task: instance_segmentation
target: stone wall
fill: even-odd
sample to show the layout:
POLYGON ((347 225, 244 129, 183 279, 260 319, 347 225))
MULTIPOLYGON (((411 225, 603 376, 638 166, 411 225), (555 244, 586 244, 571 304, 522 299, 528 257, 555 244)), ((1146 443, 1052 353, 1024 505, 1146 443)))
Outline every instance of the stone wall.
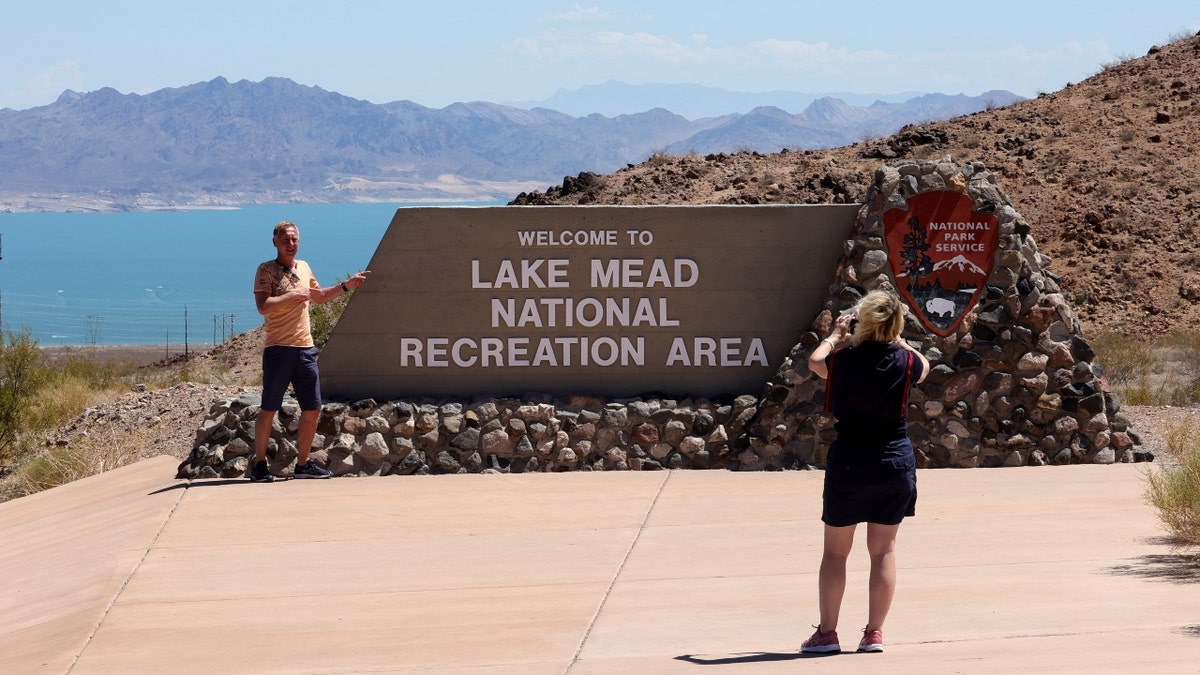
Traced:
MULTIPOLYGON (((487 398, 472 402, 418 402, 362 400, 351 404, 330 402, 323 407, 312 457, 338 475, 409 475, 413 474, 595 470, 649 470, 667 468, 764 468, 756 453, 734 448, 729 439, 744 436, 745 425, 756 412, 757 395, 743 395, 726 402, 700 400, 640 399, 617 402, 585 398, 487 398)), ((194 451, 178 468, 178 478, 240 477, 246 475, 253 453, 254 420, 259 410, 259 395, 249 394, 215 403, 197 433, 194 451)), ((296 456, 295 439, 300 413, 294 399, 287 399, 276 418, 268 453, 272 470, 278 476, 289 476, 296 456)))
POLYGON ((903 337, 927 357, 932 368, 925 382, 915 388, 909 404, 909 430, 921 467, 960 467, 1129 462, 1150 459, 1138 450, 1139 438, 1120 411, 1119 399, 1107 389, 1099 363, 1054 275, 1047 268, 1050 258, 1039 253, 1027 223, 999 188, 993 174, 980 162, 957 164, 947 157, 940 161, 913 162, 879 168, 858 218, 852 239, 847 241, 824 307, 765 390, 758 415, 748 430, 758 443, 806 463, 822 464, 834 435, 833 418, 823 412, 824 382, 808 372, 807 357, 829 330, 836 316, 853 306, 866 292, 879 288, 895 291, 886 263, 883 214, 890 209, 903 208, 914 195, 934 191, 957 191, 971 198, 974 210, 996 215, 1000 228, 997 262, 976 305, 968 309, 956 330, 944 338, 928 330, 910 313, 903 337))

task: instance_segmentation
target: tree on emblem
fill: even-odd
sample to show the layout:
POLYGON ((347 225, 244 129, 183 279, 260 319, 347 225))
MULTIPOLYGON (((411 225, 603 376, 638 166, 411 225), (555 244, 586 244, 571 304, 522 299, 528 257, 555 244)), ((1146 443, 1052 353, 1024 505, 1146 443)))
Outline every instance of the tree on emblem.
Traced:
POLYGON ((927 241, 925 229, 920 226, 919 220, 915 215, 908 219, 909 230, 903 237, 903 247, 899 253, 905 275, 909 277, 909 292, 914 295, 918 288, 918 280, 925 277, 932 271, 933 263, 927 252, 931 246, 927 241))

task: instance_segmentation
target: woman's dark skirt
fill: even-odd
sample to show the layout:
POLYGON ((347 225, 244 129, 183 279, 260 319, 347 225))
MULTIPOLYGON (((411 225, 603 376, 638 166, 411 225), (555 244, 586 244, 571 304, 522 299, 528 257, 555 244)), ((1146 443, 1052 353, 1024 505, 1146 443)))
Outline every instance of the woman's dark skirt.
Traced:
POLYGON ((882 446, 854 447, 835 441, 831 447, 825 469, 822 522, 838 528, 864 522, 892 525, 900 524, 904 517, 914 516, 917 497, 915 456, 909 439, 904 437, 889 442, 882 446))

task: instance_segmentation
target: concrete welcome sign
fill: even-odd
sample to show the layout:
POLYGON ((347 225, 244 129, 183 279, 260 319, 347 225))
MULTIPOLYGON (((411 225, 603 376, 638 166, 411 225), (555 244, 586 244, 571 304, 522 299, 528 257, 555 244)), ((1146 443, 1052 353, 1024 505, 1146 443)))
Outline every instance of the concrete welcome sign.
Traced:
POLYGON ((758 392, 792 348, 825 298, 833 270, 853 227, 859 205, 730 206, 399 208, 370 262, 371 281, 356 292, 320 356, 323 393, 332 398, 504 395, 528 393, 631 396, 654 392, 675 396, 708 396, 758 392))

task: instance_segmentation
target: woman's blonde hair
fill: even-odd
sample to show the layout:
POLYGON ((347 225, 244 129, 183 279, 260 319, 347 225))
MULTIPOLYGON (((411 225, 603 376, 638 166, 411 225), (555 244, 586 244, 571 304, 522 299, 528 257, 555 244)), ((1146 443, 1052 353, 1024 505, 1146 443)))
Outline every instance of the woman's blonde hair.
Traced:
POLYGON ((906 308, 902 301, 895 294, 885 291, 877 290, 870 292, 859 301, 854 310, 857 323, 851 338, 851 344, 856 345, 866 342, 886 343, 895 340, 903 331, 906 308))

